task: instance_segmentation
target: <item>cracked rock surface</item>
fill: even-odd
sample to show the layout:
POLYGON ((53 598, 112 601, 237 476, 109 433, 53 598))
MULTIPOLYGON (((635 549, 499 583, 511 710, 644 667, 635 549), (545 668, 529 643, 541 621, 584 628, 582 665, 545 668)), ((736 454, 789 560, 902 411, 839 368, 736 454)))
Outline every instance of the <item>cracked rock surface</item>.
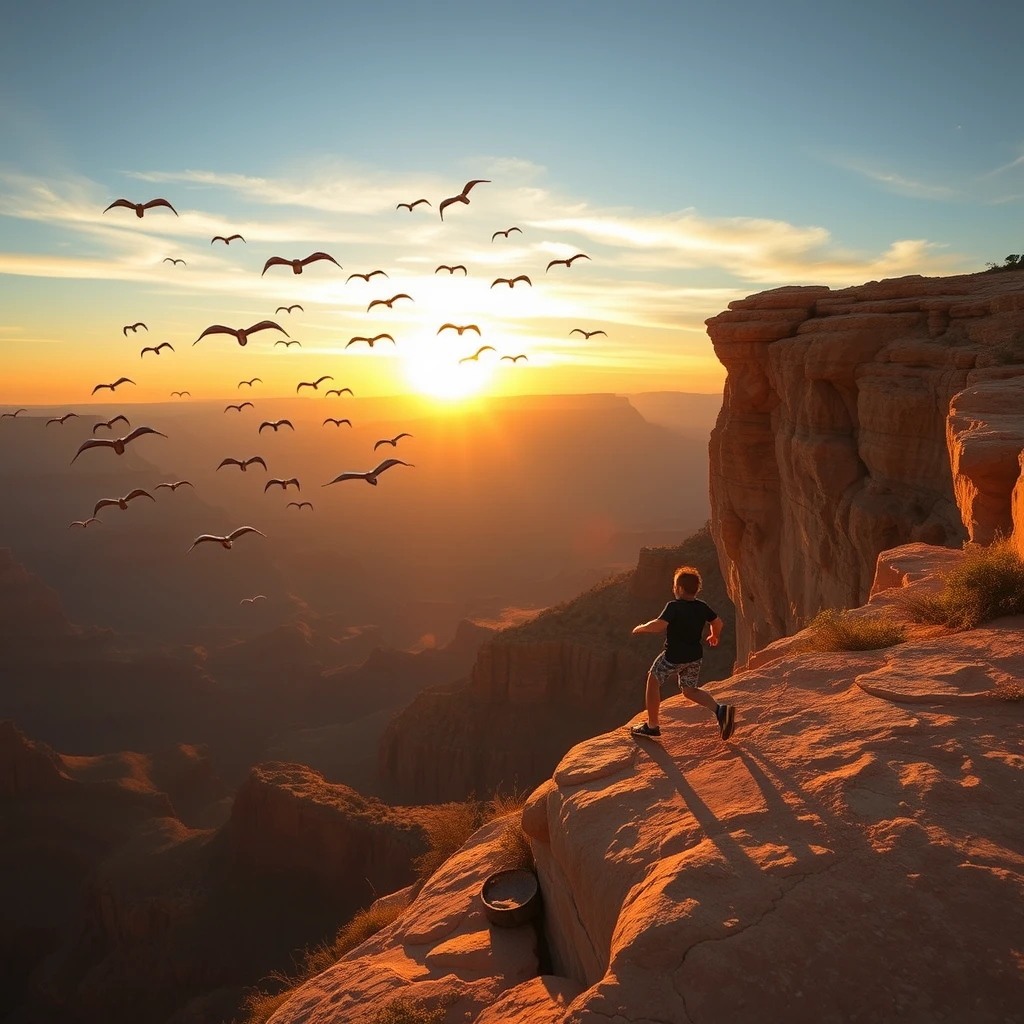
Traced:
MULTIPOLYGON (((585 986, 561 1018, 567 1024, 590 1022, 734 1022, 963 1021, 1000 1023, 1019 1019, 1024 1000, 1024 819, 1020 813, 1024 770, 1024 703, 1000 699, 998 687, 1024 678, 1024 617, 1002 619, 965 633, 915 627, 904 644, 867 652, 812 653, 787 639, 757 667, 707 687, 717 699, 738 705, 734 740, 723 744, 709 712, 677 695, 662 704, 661 743, 630 739, 625 729, 576 746, 563 763, 574 766, 535 792, 524 820, 538 860, 555 971, 585 986), (590 751, 601 772, 583 772, 590 751), (634 760, 617 754, 637 745, 634 760)), ((868 614, 885 609, 899 617, 901 595, 934 589, 928 551, 945 567, 956 553, 915 544, 882 553, 868 614)))

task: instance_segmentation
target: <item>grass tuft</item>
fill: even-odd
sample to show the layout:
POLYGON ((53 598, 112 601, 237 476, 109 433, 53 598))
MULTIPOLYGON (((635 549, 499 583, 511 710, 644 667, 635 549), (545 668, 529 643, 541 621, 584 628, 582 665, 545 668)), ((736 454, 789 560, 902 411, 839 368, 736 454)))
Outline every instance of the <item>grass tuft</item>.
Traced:
POLYGON ((274 972, 269 976, 271 981, 283 987, 283 991, 273 993, 257 990, 248 994, 243 1004, 244 1014, 237 1024, 264 1024, 291 995, 298 986, 332 966, 346 954, 398 918, 404 908, 400 906, 372 907, 356 912, 351 920, 340 929, 333 941, 302 951, 300 963, 293 974, 274 972))
POLYGON ((470 837, 485 821, 484 807, 473 799, 463 802, 452 802, 432 808, 434 815, 423 825, 427 834, 428 850, 413 862, 419 879, 426 882, 444 862, 461 848, 470 837))
POLYGON ((457 998, 452 994, 442 998, 437 1006, 429 1009, 423 1001, 401 997, 397 998, 376 1011, 370 1020, 372 1024, 443 1024, 449 1007, 457 998))
POLYGON ((522 827, 522 811, 529 793, 515 789, 506 794, 495 793, 489 802, 492 819, 507 818, 498 843, 498 870, 511 869, 534 870, 535 864, 531 842, 522 827))
POLYGON ((858 651, 884 648, 903 642, 905 638, 905 627, 886 614, 852 617, 845 611, 827 609, 818 613, 807 627, 806 649, 817 651, 858 651))
POLYGON ((944 588, 938 595, 924 597, 911 595, 904 599, 906 610, 915 621, 942 625, 959 630, 970 629, 999 617, 1024 614, 1024 562, 1007 539, 998 539, 988 546, 969 545, 965 548, 963 561, 943 575, 944 588))

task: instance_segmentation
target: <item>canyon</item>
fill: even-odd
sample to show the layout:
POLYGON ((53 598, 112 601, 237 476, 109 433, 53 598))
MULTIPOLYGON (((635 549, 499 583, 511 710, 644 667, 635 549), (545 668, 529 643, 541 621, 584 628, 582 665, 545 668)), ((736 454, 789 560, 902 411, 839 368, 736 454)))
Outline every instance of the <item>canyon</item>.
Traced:
MULTIPOLYGON (((1024 750, 1024 615, 1004 616, 964 632, 917 620, 913 601, 936 596, 965 555, 961 544, 985 545, 1003 536, 1024 553, 1023 274, 874 282, 856 289, 786 288, 749 297, 707 323, 728 375, 725 402, 711 441, 711 531, 736 618, 736 666, 709 689, 739 708, 734 741, 723 745, 708 712, 679 696, 662 703, 662 742, 637 742, 622 725, 574 745, 530 796, 521 814, 544 897, 545 962, 535 964, 498 929, 482 932, 478 892, 487 869, 477 859, 496 838, 489 825, 441 870, 449 914, 422 893, 393 924, 295 991, 270 1024, 338 1024, 365 1019, 366 1007, 415 1002, 438 1020, 543 1024, 736 1021, 967 1020, 999 1024, 1018 1017, 1024 991, 1018 936, 1024 933, 1024 830, 1018 814, 1024 750), (847 609, 853 620, 883 618, 904 628, 900 642, 878 649, 822 652, 803 625, 822 608, 847 609)), ((482 650, 470 684, 507 709, 578 699, 570 674, 598 694, 611 671, 596 655, 583 658, 538 632, 549 645, 543 658, 503 649, 504 634, 482 650)), ((523 944, 533 947, 534 930, 520 927, 523 944)), ((631 579, 641 588, 643 557, 631 579)))

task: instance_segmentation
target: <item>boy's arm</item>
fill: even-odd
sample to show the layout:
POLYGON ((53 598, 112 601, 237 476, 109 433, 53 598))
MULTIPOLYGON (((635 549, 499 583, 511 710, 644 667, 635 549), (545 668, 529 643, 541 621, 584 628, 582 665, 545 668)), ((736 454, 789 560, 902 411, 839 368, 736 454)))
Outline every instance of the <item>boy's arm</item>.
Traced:
POLYGON ((657 618, 635 626, 632 631, 633 634, 646 633, 659 633, 664 632, 667 628, 668 622, 662 618, 657 618))
POLYGON ((710 632, 706 642, 713 647, 718 645, 721 632, 724 626, 723 620, 717 616, 710 624, 710 632))

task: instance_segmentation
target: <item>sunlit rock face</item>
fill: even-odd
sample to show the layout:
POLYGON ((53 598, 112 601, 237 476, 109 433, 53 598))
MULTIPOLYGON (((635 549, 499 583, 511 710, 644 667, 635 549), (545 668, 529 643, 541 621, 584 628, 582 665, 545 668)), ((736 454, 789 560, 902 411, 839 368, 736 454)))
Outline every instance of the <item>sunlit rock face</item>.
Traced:
POLYGON ((717 355, 728 370, 722 411, 711 437, 710 495, 712 531, 737 616, 737 659, 741 665, 752 652, 793 631, 823 607, 855 607, 867 597, 878 551, 911 541, 958 547, 975 530, 980 541, 1011 527, 1012 447, 1003 437, 999 454, 970 425, 1012 407, 1009 380, 1024 376, 1024 273, 1005 273, 929 279, 913 276, 835 291, 821 287, 791 287, 768 291, 731 303, 729 309, 706 322, 717 355), (948 426, 951 399, 965 391, 956 419, 948 426))
MULTIPOLYGON (((1019 853, 1024 837, 1019 811, 1024 717, 1012 696, 1024 675, 1023 616, 1002 618, 965 633, 907 622, 906 642, 870 651, 811 653, 799 646, 808 636, 781 639, 761 652, 761 663, 715 684, 715 696, 738 706, 736 733, 724 744, 709 712, 677 695, 661 705, 661 742, 634 740, 624 727, 574 746, 525 804, 521 825, 531 838, 543 895, 552 972, 582 986, 560 1020, 568 1024, 609 1020, 819 1024, 824 1021, 1005 1021, 1019 1018, 1024 985, 1018 946, 1024 930, 1024 871, 1019 853)), ((943 572, 963 557, 962 552, 916 542, 880 553, 870 602, 851 616, 902 615, 902 598, 936 592, 943 572)))

